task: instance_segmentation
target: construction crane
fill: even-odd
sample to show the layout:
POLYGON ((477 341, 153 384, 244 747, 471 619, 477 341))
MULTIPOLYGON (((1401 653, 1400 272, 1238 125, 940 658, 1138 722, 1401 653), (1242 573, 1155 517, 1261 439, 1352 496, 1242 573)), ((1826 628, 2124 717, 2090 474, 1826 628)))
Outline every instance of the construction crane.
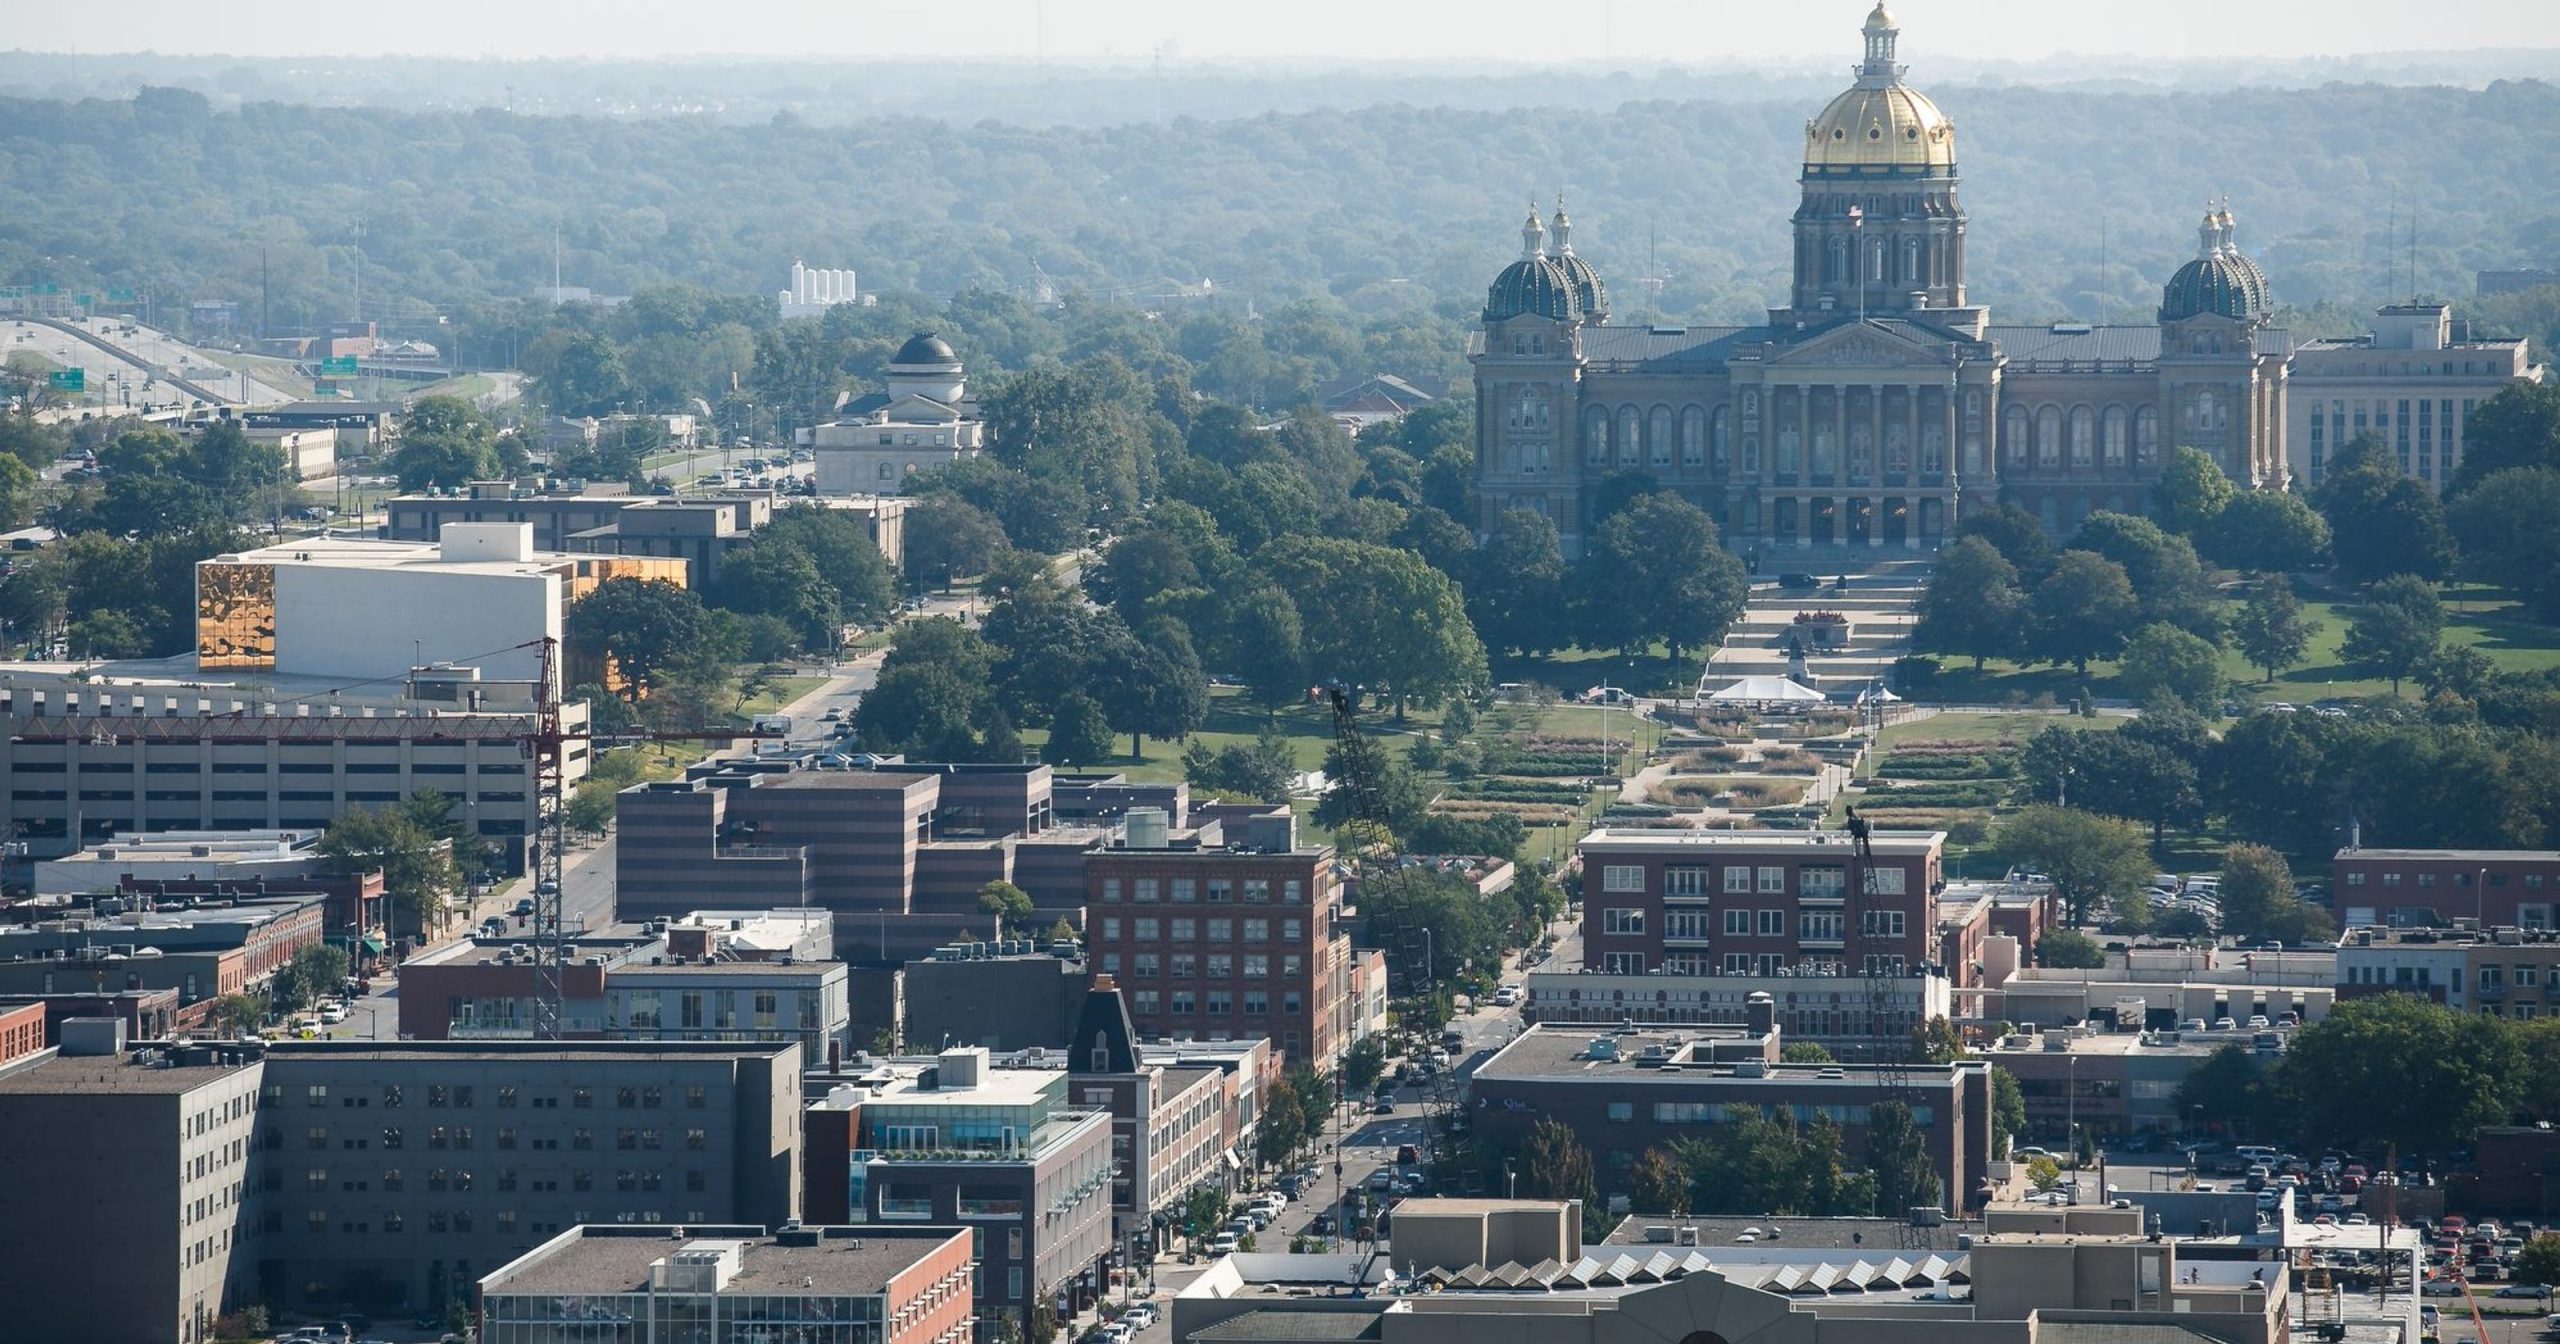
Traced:
MULTIPOLYGON (((1882 1101, 1901 1105, 1916 1117, 1909 1074, 1910 1031, 1897 1026, 1893 1002, 1902 982, 1903 938, 1893 933, 1876 874, 1871 825, 1853 806, 1846 809, 1845 824, 1853 844, 1856 879, 1850 886, 1857 894, 1845 918, 1844 945, 1855 950, 1864 982, 1869 1040, 1867 1054, 1882 1101)), ((1893 1220, 1900 1248, 1915 1249, 1928 1245, 1927 1232, 1904 1210, 1884 1210, 1893 1220)))

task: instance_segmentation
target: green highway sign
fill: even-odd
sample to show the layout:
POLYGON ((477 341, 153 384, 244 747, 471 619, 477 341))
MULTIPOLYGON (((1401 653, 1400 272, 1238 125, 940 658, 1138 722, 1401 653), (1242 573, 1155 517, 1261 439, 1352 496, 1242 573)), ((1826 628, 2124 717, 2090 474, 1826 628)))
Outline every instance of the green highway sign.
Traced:
POLYGON ((135 291, 129 288, 118 288, 108 290, 108 298, 110 302, 129 303, 136 299, 135 291))
POLYGON ((355 377, 358 373, 358 359, 354 356, 331 356, 323 359, 321 372, 324 377, 355 377))
POLYGON ((76 393, 85 391, 85 370, 81 368, 70 369, 51 372, 47 377, 51 390, 76 393))

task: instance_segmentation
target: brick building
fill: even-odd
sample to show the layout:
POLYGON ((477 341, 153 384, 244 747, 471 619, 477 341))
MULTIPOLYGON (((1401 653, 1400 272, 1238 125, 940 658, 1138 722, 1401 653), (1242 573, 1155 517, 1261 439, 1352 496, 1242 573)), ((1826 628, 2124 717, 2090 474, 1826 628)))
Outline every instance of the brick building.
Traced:
POLYGON ((762 1226, 688 1228, 676 1239, 653 1229, 610 1226, 574 1227, 479 1281, 485 1344, 571 1344, 609 1336, 597 1322, 666 1322, 695 1344, 770 1344, 784 1340, 824 1344, 863 1339, 881 1344, 966 1344, 974 1331, 972 1233, 962 1228, 817 1227, 793 1224, 769 1232, 762 1226))
POLYGON ((2479 927, 2509 926, 2530 930, 2553 930, 2554 901, 2560 899, 2560 851, 2380 849, 2353 847, 2340 850, 2333 860, 2332 902, 2341 928, 2442 926, 2464 919, 2479 927))
POLYGON ((1871 964, 1896 973, 1933 963, 1937 952, 1935 901, 1942 884, 1943 832, 1877 831, 1872 838, 1879 905, 1863 929, 1848 928, 1848 911, 1865 879, 1848 835, 1829 831, 1688 831, 1605 829, 1592 832, 1578 846, 1585 877, 1584 963, 1607 974, 1638 975, 1660 970, 1691 974, 1776 975, 1781 969, 1863 975, 1871 964))
POLYGON ((1350 943, 1339 927, 1342 888, 1330 847, 1277 849, 1140 847, 1134 836, 1132 845, 1092 853, 1087 859, 1088 937, 1096 976, 1110 976, 1127 991, 1131 1020, 1145 1037, 1267 1036, 1292 1067, 1328 1068, 1351 1040, 1350 943))

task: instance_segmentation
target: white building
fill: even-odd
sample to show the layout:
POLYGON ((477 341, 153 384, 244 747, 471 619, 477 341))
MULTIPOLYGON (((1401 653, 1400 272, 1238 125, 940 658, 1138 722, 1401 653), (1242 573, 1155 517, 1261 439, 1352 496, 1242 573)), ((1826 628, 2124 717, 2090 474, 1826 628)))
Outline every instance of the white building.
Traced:
POLYGON ((2524 339, 2475 339, 2444 303, 2413 302, 2380 308, 2370 335, 2307 341, 2297 347, 2289 373, 2287 434, 2309 485, 2325 480, 2330 462, 2356 435, 2371 432, 2385 441, 2402 472, 2442 491, 2460 464, 2469 419, 2478 405, 2514 383, 2539 381, 2543 370, 2531 362, 2524 339))
POLYGON ((319 870, 321 858, 316 849, 320 830, 251 831, 171 831, 120 838, 35 864, 34 893, 40 899, 116 890, 125 876, 144 881, 216 881, 245 884, 262 880, 302 877, 319 870))
POLYGON ((804 431, 806 445, 812 449, 819 495, 901 494, 914 473, 975 456, 984 446, 984 426, 968 396, 964 364, 950 345, 932 333, 919 333, 902 346, 887 368, 887 391, 858 398, 842 408, 838 419, 804 431))
POLYGON ((686 583, 683 559, 536 553, 531 523, 448 523, 434 544, 327 536, 214 557, 197 565, 197 662, 200 670, 247 670, 394 687, 418 668, 476 669, 477 679, 531 683, 538 673, 541 639, 561 637, 564 608, 596 581, 623 576, 686 583))
POLYGON ((822 315, 827 308, 838 305, 861 302, 855 270, 812 268, 795 259, 791 269, 791 287, 778 293, 778 300, 782 317, 789 318, 822 315))

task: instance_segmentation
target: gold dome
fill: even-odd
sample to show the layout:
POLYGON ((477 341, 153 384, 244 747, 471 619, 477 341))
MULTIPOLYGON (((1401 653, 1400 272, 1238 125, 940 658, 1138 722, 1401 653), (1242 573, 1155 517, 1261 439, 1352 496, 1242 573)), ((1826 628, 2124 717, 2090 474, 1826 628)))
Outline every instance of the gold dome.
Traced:
POLYGON ((1926 96, 1897 82, 1880 87, 1868 87, 1863 83, 1843 92, 1807 124, 1805 166, 1809 169, 1888 169, 1954 171, 1954 134, 1951 120, 1926 96))

